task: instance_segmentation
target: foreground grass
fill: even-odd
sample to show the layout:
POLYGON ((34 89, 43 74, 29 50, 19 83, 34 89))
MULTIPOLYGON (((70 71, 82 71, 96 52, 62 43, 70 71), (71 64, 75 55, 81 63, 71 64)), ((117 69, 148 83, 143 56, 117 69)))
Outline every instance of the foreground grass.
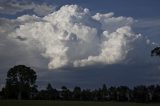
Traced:
POLYGON ((154 104, 148 103, 150 104, 136 103, 131 103, 115 102, 91 102, 75 101, 49 101, 45 100, 47 101, 43 100, 42 101, 40 100, 25 100, 21 101, 13 100, 0 100, 0 106, 160 106, 160 104, 154 104))

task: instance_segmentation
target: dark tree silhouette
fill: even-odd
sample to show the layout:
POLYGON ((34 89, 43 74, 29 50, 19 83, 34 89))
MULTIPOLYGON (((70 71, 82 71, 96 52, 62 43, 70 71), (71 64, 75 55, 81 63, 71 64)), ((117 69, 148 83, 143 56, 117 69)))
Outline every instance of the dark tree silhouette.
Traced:
POLYGON ((62 86, 61 88, 62 90, 60 94, 61 94, 61 99, 64 100, 71 100, 71 96, 72 96, 71 92, 66 86, 62 86))
POLYGON ((57 96, 59 95, 57 90, 53 88, 51 84, 49 83, 47 86, 46 91, 47 89, 46 93, 47 95, 46 99, 53 100, 60 98, 57 96))
POLYGON ((152 89, 153 92, 153 96, 152 99, 153 97, 152 101, 156 102, 160 102, 160 86, 158 85, 153 88, 152 89))
POLYGON ((151 56, 160 56, 160 47, 156 47, 152 50, 151 51, 151 56))
POLYGON ((136 102, 148 102, 149 101, 148 88, 145 86, 141 85, 141 86, 134 87, 133 94, 135 103, 136 102))
POLYGON ((36 88, 35 84, 37 76, 35 71, 29 67, 27 67, 24 65, 17 65, 19 66, 15 66, 9 70, 7 74, 6 85, 4 89, 5 95, 8 99, 28 99, 34 94, 31 94, 33 90, 34 92, 36 88))
POLYGON ((46 91, 47 89, 46 93, 47 95, 46 99, 50 99, 49 100, 53 99, 53 94, 54 96, 53 92, 54 90, 51 84, 49 83, 47 86, 46 91))
POLYGON ((110 100, 117 100, 117 88, 115 87, 111 87, 110 86, 109 91, 110 100))
POLYGON ((94 99, 94 97, 90 89, 85 89, 87 90, 82 90, 82 100, 85 101, 90 101, 94 99))
POLYGON ((73 99, 76 100, 81 100, 81 88, 79 87, 75 87, 73 91, 73 99))
POLYGON ((130 91, 128 87, 125 86, 121 86, 117 88, 117 101, 129 101, 130 99, 130 91))
POLYGON ((108 90, 105 84, 103 84, 102 89, 102 100, 109 100, 109 97, 108 99, 109 95, 108 90))

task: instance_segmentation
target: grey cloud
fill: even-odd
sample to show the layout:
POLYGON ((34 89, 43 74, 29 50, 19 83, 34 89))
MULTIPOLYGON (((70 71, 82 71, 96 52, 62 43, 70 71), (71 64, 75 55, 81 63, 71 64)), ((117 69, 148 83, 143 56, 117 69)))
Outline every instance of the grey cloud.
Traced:
POLYGON ((15 38, 21 41, 26 41, 28 39, 20 36, 18 36, 15 38))
POLYGON ((40 4, 36 4, 36 3, 29 1, 31 2, 23 0, 22 1, 14 0, 3 0, 1 1, 0 2, 0 13, 5 14, 9 14, 13 15, 19 12, 22 12, 26 10, 31 10, 36 14, 42 16, 46 15, 54 11, 56 7, 56 6, 49 5, 45 3, 40 4))
MULTIPOLYGON (((0 18, 0 59, 1 67, 12 66, 18 64, 25 64, 30 66, 41 67, 41 66, 44 67, 41 63, 40 61, 42 61, 46 59, 42 59, 41 55, 38 54, 36 49, 29 50, 24 46, 20 44, 16 43, 9 38, 8 35, 14 31, 16 31, 14 30, 20 26, 18 25, 22 25, 29 20, 25 20, 18 19, 16 20, 12 19, 0 18)), ((23 37, 18 36, 14 39, 17 40, 18 40, 22 42, 26 41, 27 39, 23 37)))
POLYGON ((57 71, 48 71, 44 74, 41 76, 39 76, 38 83, 39 84, 45 86, 43 85, 47 85, 48 82, 52 83, 53 85, 59 88, 63 85, 67 85, 67 87, 72 88, 75 86, 80 86, 84 88, 96 88, 101 87, 102 84, 107 84, 107 86, 111 86, 126 85, 132 87, 136 85, 144 84, 147 85, 154 84, 158 84, 160 81, 160 79, 158 79, 158 76, 160 76, 160 71, 154 66, 158 66, 158 64, 151 64, 153 63, 147 64, 142 64, 144 63, 140 64, 118 64, 103 66, 96 67, 92 67, 74 68, 57 71))
POLYGON ((136 23, 135 24, 136 27, 141 28, 147 28, 150 27, 148 28, 153 27, 160 27, 160 19, 158 18, 151 18, 147 19, 143 18, 145 19, 138 19, 136 23))

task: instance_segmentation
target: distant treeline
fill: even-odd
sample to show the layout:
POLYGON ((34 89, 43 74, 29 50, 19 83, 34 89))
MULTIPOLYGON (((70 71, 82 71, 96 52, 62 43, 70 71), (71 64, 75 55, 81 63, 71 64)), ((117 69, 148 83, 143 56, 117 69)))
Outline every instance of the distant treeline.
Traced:
MULTIPOLYGON (((143 85, 137 86, 132 89, 126 86, 112 87, 107 88, 105 84, 100 88, 98 89, 93 90, 89 89, 83 89, 79 87, 76 87, 72 90, 71 90, 64 86, 59 90, 56 89, 51 86, 51 84, 48 84, 46 88, 47 89, 41 90, 34 89, 30 92, 26 91, 23 91, 21 100, 22 99, 29 100, 56 100, 75 101, 112 101, 131 102, 160 102, 160 86, 158 85, 154 86, 156 85, 145 86, 143 85)), ((5 89, 4 87, 0 93, 1 100, 2 99, 18 99, 17 96, 18 92, 9 96, 5 94, 5 89)))
POLYGON ((48 84, 44 90, 37 90, 38 86, 36 85, 35 84, 37 77, 36 72, 30 68, 23 65, 19 65, 10 69, 7 74, 6 82, 5 86, 0 92, 0 99, 17 99, 22 100, 20 99, 31 100, 56 100, 75 101, 113 101, 132 102, 146 102, 144 103, 151 102, 160 102, 160 87, 159 85, 155 85, 145 86, 144 85, 136 86, 132 89, 126 86, 112 87, 108 87, 104 84, 101 88, 92 90, 90 89, 84 89, 80 87, 76 87, 72 90, 68 89, 66 86, 62 86, 58 91, 55 87, 54 89, 51 84, 48 84))

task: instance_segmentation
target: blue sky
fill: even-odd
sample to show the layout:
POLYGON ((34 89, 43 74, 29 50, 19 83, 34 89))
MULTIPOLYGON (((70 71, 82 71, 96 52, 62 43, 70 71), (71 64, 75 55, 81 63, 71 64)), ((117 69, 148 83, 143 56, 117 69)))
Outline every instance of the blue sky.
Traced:
MULTIPOLYGON (((151 84, 160 84, 160 68, 159 64, 160 60, 159 57, 150 57, 150 50, 154 47, 159 45, 160 39, 160 13, 158 12, 160 9, 160 0, 37 0, 28 0, 27 2, 24 0, 20 1, 16 0, 2 0, 0 3, 0 61, 0 87, 4 86, 7 71, 11 67, 18 64, 24 64, 33 68, 37 70, 38 78, 37 84, 43 88, 47 83, 51 83, 55 87, 60 88, 63 84, 72 89, 75 86, 80 86, 86 88, 95 88, 99 87, 104 83, 110 86, 115 85, 113 86, 124 85, 131 86, 142 84, 148 85, 151 84), (33 32, 37 22, 40 24, 45 21, 43 20, 50 22, 48 14, 51 14, 57 11, 60 12, 56 14, 60 17, 70 8, 74 10, 80 15, 82 14, 74 8, 81 8, 79 11, 83 13, 85 7, 89 9, 90 13, 85 13, 83 14, 88 14, 82 18, 83 20, 78 21, 77 23, 82 23, 92 28, 96 25, 100 25, 105 26, 101 23, 97 20, 89 19, 97 13, 104 14, 112 12, 114 13, 110 20, 104 19, 112 25, 104 27, 106 28, 101 29, 96 26, 96 30, 100 33, 105 31, 109 31, 113 28, 123 28, 124 24, 130 27, 133 30, 126 33, 132 33, 133 31, 135 36, 142 35, 142 37, 138 38, 133 45, 133 49, 136 49, 132 53, 132 51, 125 55, 125 59, 121 60, 124 54, 119 48, 116 49, 116 53, 121 52, 120 56, 115 59, 113 63, 104 62, 103 60, 93 60, 96 61, 94 64, 87 61, 88 63, 93 65, 87 65, 83 67, 75 67, 71 65, 73 61, 77 62, 77 59, 86 58, 97 55, 101 51, 106 50, 108 46, 103 48, 99 52, 96 47, 97 40, 93 41, 91 40, 88 51, 85 47, 85 49, 87 52, 82 55, 77 52, 77 56, 74 50, 69 50, 65 55, 67 59, 65 61, 62 60, 58 65, 52 62, 56 62, 53 56, 36 48, 34 42, 43 42, 40 37, 46 34, 39 33, 39 40, 32 42, 27 41, 23 43, 13 40, 15 38, 21 40, 20 38, 28 39, 32 39, 35 37, 24 38, 30 34, 32 34, 28 28, 34 29, 32 30, 33 32), (59 11, 64 5, 69 5, 68 7, 64 7, 63 11, 59 11), (117 17, 122 17, 122 20, 119 22, 117 17), (65 68, 60 66, 64 62, 65 68), (79 7, 71 6, 72 4, 80 6, 79 7), (125 18, 130 16, 132 19, 125 18), (31 24, 30 23, 34 24, 31 26, 27 26, 31 24), (56 69, 54 67, 59 67, 61 68, 56 69), (42 18, 45 16, 47 17, 46 19, 42 18), (109 21, 113 18, 113 22, 109 21), (90 49, 95 47, 97 49, 90 49), (98 52, 93 53, 94 50, 98 52), (25 29, 22 28, 23 24, 25 29), (51 66, 47 66, 51 63, 51 66)), ((57 31, 65 30, 62 37, 67 36, 72 37, 72 40, 79 36, 76 32, 65 29, 65 27, 63 27, 57 31)), ((54 44, 52 42, 57 40, 53 40, 49 44, 45 42, 44 48, 47 50, 54 49, 52 50, 56 51, 59 44, 54 44), (48 49, 48 45, 52 44, 51 48, 48 49)), ((72 49, 73 45, 69 43, 65 45, 60 45, 66 47, 66 45, 72 49)), ((110 54, 107 52, 105 56, 109 58, 110 54)), ((54 17, 50 17, 53 22, 56 20, 54 17)), ((119 42, 119 38, 115 38, 115 42, 119 42)), ((52 25, 57 27, 57 22, 56 24, 51 22, 52 25)), ((58 23, 63 26, 63 21, 58 23)), ((71 22, 77 22, 71 18, 71 22)), ((55 37, 60 35, 62 33, 58 33, 55 37)), ((37 26, 41 28, 45 28, 42 26, 37 26)), ((52 33, 49 33, 50 29, 47 33, 52 35, 52 33)), ((126 48, 121 48, 122 50, 126 50, 126 48)), ((75 49, 80 47, 78 45, 75 49)), ((55 53, 56 52, 51 51, 51 53, 55 53)), ((110 34, 111 37, 114 34, 110 34)), ((48 39, 46 36, 44 39, 48 39)), ((117 47, 116 43, 114 47, 117 47)), ((99 59, 102 54, 99 55, 99 59)), ((116 32, 115 30, 113 31, 110 32, 116 32)), ((41 25, 46 25, 45 23, 41 25)), ((49 28, 52 26, 47 26, 49 28)))
MULTIPOLYGON (((159 18, 160 16, 156 11, 160 9, 159 5, 160 3, 160 1, 156 0, 141 0, 137 1, 129 0, 123 0, 119 1, 115 0, 100 0, 102 1, 94 0, 37 0, 29 0, 27 1, 38 3, 40 4, 45 2, 45 3, 53 5, 59 7, 68 4, 76 4, 81 6, 87 8, 91 9, 93 13, 99 12, 104 13, 109 12, 113 12, 118 16, 122 15, 123 16, 129 16, 135 18, 159 18)), ((8 0, 11 1, 13 0, 8 0)), ((6 0, 2 0, 4 1, 6 0)))
POLYGON ((108 12, 114 12, 116 15, 129 16, 136 18, 159 18, 160 16, 160 14, 154 12, 160 9, 160 6, 159 8, 160 1, 156 0, 150 1, 152 0, 141 0, 137 1, 129 0, 119 0, 121 1, 115 0, 100 0, 102 1, 94 0, 81 0, 77 1, 73 0, 52 0, 56 3, 60 5, 71 4, 77 4, 90 9, 94 11, 92 12, 99 12, 103 13, 108 12))

